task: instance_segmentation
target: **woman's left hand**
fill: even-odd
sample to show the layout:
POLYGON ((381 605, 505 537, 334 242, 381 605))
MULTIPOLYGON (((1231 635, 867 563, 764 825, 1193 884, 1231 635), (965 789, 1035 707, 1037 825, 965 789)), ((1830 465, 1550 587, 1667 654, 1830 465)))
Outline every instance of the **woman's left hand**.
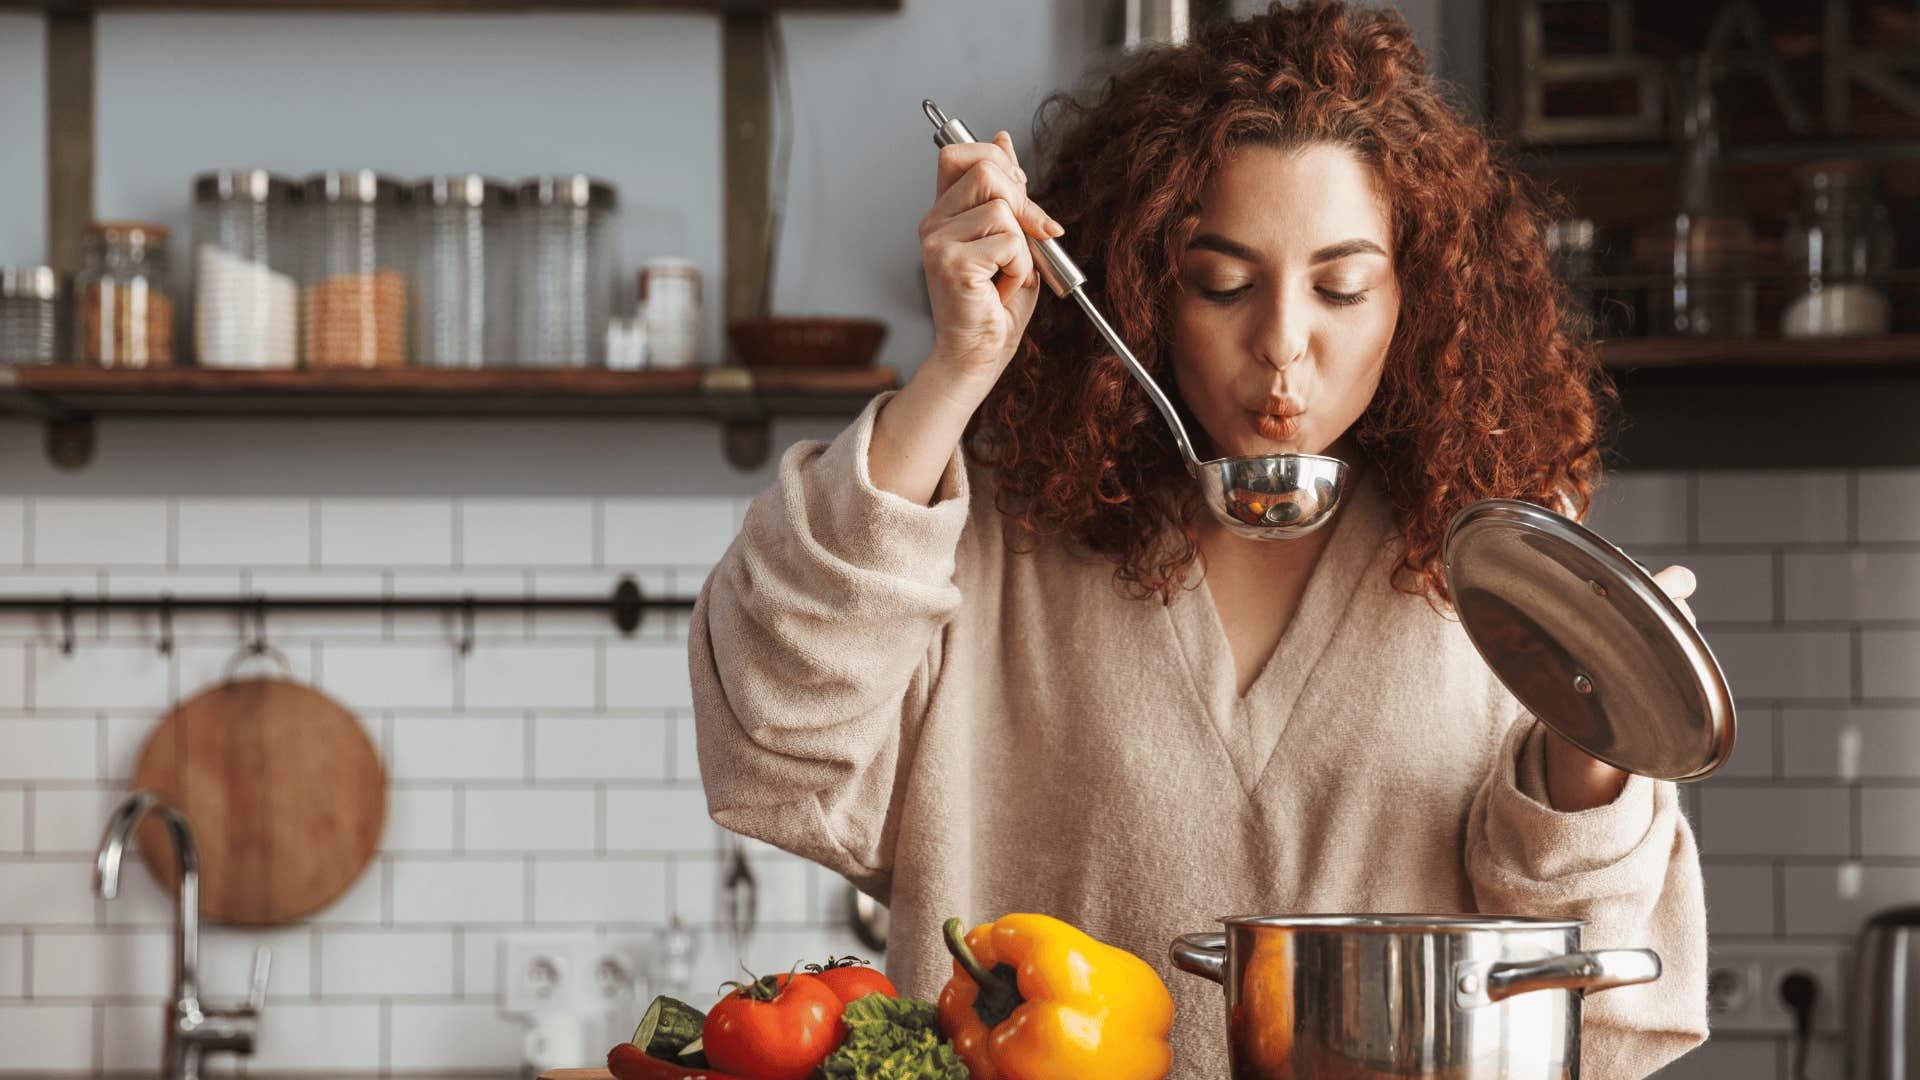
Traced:
MULTIPOLYGON (((1627 779, 1627 773, 1584 752, 1549 727, 1545 753, 1546 782, 1549 800, 1555 810, 1578 811, 1606 805, 1617 798, 1627 779)), ((1692 571, 1674 564, 1653 575, 1655 582, 1675 601, 1691 622, 1698 621, 1685 599, 1696 590, 1697 582, 1692 571)))
POLYGON ((1697 623, 1697 618, 1686 601, 1696 590, 1697 582, 1695 575, 1685 566, 1671 565, 1653 575, 1655 582, 1675 601, 1691 622, 1697 623))

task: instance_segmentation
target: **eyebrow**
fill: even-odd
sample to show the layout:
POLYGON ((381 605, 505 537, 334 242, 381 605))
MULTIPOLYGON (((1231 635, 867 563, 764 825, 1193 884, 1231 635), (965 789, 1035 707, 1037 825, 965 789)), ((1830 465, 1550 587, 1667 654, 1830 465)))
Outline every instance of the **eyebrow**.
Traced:
MULTIPOLYGON (((1308 260, 1313 266, 1357 254, 1370 253, 1386 256, 1387 252, 1377 244, 1367 239, 1357 238, 1343 241, 1315 251, 1308 260)), ((1258 262, 1262 261, 1252 249, 1217 234, 1205 233, 1194 237, 1189 245, 1189 249, 1214 251, 1249 262, 1258 262)))

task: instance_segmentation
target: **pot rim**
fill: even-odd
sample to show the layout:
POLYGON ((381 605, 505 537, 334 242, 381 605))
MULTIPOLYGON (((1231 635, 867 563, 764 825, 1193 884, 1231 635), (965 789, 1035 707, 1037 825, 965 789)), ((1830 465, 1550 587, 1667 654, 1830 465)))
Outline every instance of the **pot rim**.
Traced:
POLYGON ((1217 917, 1225 926, 1349 932, 1383 932, 1464 933, 1488 931, 1534 931, 1581 928, 1586 920, 1503 915, 1367 914, 1342 914, 1252 915, 1217 917))

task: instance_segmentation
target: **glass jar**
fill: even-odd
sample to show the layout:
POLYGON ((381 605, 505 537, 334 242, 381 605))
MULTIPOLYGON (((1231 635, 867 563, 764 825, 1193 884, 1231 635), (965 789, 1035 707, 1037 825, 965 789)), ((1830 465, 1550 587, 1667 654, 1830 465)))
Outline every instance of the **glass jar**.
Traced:
POLYGON ((423 366, 475 368, 506 363, 512 350, 511 327, 512 264, 509 255, 508 215, 513 195, 504 184, 479 175, 433 177, 416 183, 411 190, 412 234, 414 238, 414 362, 423 366))
POLYGON ((1594 324, 1595 279, 1597 275, 1596 225, 1591 219, 1571 218, 1553 221, 1546 231, 1546 245, 1550 265, 1555 276, 1567 290, 1568 318, 1570 324, 1584 334, 1594 324))
POLYGON ((194 180, 194 279, 193 320, 195 353, 198 366, 210 368, 289 369, 298 365, 299 299, 299 258, 292 217, 295 188, 291 181, 263 170, 219 170, 200 174, 194 180))
POLYGON ((1680 187, 1677 210, 1672 219, 1671 276, 1663 321, 1668 332, 1699 336, 1752 336, 1756 327, 1755 237, 1752 226, 1724 175, 1723 132, 1713 88, 1716 70, 1705 63, 1682 62, 1676 96, 1680 149, 1680 187))
POLYGON ((89 227, 85 242, 83 267, 74 278, 75 316, 74 350, 77 362, 107 367, 143 368, 172 366, 174 359, 174 307, 168 285, 167 246, 168 230, 156 224, 136 222, 95 222, 89 227))
POLYGON ((60 324, 61 283, 58 275, 50 266, 0 267, 0 366, 56 363, 62 359, 60 324))
POLYGON ((1800 203, 1787 216, 1783 245, 1791 299, 1782 313, 1781 333, 1786 337, 1884 335, 1891 325, 1887 286, 1893 257, 1894 233, 1873 172, 1861 161, 1811 163, 1796 172, 1800 203))
POLYGON ((542 367, 596 367, 605 365, 605 335, 612 307, 613 221, 618 198, 612 185, 580 175, 533 178, 520 183, 516 200, 518 271, 517 363, 542 367))
POLYGON ((394 180, 368 170, 319 172, 306 178, 300 202, 302 259, 302 330, 305 365, 311 368, 383 368, 403 366, 407 359, 408 285, 401 188, 394 180))

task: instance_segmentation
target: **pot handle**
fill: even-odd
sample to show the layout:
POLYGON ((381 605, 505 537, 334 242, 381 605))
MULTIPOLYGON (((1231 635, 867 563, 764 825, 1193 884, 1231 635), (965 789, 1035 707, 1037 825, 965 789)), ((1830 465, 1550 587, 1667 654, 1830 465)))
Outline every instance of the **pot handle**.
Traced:
POLYGON ((1224 972, 1226 960, 1226 935, 1222 933, 1184 934, 1175 940, 1170 949, 1170 958, 1173 964, 1183 971, 1224 984, 1224 972))
POLYGON ((1497 1002, 1534 990, 1557 989, 1591 992, 1651 982, 1659 978, 1663 967, 1657 953, 1650 949, 1620 949, 1571 953, 1535 961, 1513 962, 1466 962, 1456 966, 1455 993, 1457 1005, 1468 1009, 1497 1002))

